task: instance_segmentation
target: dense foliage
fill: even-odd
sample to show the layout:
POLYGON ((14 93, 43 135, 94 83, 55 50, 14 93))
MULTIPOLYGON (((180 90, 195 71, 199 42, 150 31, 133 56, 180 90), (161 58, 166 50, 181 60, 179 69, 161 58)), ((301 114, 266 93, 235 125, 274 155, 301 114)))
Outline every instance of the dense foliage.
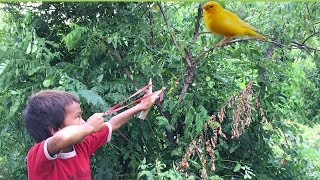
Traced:
POLYGON ((144 121, 134 118, 113 135, 113 140, 98 150, 92 158, 92 178, 97 179, 142 179, 147 177, 157 179, 230 179, 234 178, 255 179, 320 179, 320 133, 319 128, 320 108, 320 62, 319 58, 320 42, 320 2, 254 2, 250 3, 238 2, 223 2, 223 6, 237 14, 258 29, 259 32, 270 38, 269 42, 237 37, 232 43, 222 47, 213 47, 222 38, 205 31, 201 15, 201 2, 152 2, 65 3, 51 2, 49 3, 1 3, 0 36, 0 122, 0 178, 9 179, 27 179, 25 160, 28 150, 33 144, 25 129, 21 115, 28 96, 41 89, 60 89, 72 92, 80 98, 85 118, 95 112, 102 112, 112 105, 126 98, 148 82, 151 77, 155 88, 167 87, 163 103, 154 106, 144 121))

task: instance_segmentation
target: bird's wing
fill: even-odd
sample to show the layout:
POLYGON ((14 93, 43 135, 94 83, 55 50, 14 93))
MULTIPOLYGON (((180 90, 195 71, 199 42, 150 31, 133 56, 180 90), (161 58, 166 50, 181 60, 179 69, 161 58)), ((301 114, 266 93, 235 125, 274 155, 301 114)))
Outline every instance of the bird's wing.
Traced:
POLYGON ((233 21, 234 24, 235 22, 235 25, 241 26, 241 27, 253 30, 255 30, 255 28, 251 26, 242 20, 235 14, 227 10, 225 10, 225 14, 233 21))

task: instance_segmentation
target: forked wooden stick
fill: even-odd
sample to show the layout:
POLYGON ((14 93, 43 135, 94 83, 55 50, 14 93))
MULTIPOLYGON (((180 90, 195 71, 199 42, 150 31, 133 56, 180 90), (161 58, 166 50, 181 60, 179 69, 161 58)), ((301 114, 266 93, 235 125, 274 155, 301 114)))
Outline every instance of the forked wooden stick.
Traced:
MULTIPOLYGON (((145 119, 150 109, 146 109, 148 110, 141 111, 138 118, 142 119, 143 121, 145 119)), ((152 86, 153 85, 149 86, 149 93, 152 93, 152 86)), ((150 78, 149 84, 152 84, 152 79, 150 78)))

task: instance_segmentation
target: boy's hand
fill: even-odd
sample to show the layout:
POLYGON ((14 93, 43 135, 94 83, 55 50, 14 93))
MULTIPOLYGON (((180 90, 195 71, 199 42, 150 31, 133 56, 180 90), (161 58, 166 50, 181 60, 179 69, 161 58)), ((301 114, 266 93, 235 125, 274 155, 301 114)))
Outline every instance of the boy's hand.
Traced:
POLYGON ((150 96, 151 92, 149 90, 145 96, 149 95, 149 96, 144 99, 138 104, 131 108, 127 109, 127 110, 120 113, 113 117, 108 121, 111 125, 112 126, 112 130, 114 131, 118 129, 124 124, 133 116, 137 113, 148 109, 152 106, 159 97, 161 93, 165 90, 164 86, 162 89, 154 93, 155 94, 151 95, 150 96))
POLYGON ((103 116, 104 113, 95 113, 91 117, 90 116, 86 122, 80 125, 70 125, 65 127, 53 134, 53 136, 49 138, 47 147, 48 149, 48 153, 51 155, 57 154, 59 152, 63 149, 75 144, 82 142, 85 138, 86 135, 96 132, 100 130, 105 126, 103 116))
POLYGON ((86 125, 88 125, 91 129, 92 127, 92 133, 96 132, 100 130, 104 127, 105 123, 104 125, 104 119, 103 117, 104 113, 96 113, 94 114, 88 118, 87 122, 86 120, 86 125))
MULTIPOLYGON (((155 92, 154 95, 151 96, 147 98, 142 100, 138 105, 141 109, 142 111, 145 110, 149 109, 155 102, 159 97, 160 95, 163 91, 163 89, 160 90, 155 92)), ((148 94, 151 94, 151 92, 146 92, 148 93, 144 96, 150 95, 148 94)))

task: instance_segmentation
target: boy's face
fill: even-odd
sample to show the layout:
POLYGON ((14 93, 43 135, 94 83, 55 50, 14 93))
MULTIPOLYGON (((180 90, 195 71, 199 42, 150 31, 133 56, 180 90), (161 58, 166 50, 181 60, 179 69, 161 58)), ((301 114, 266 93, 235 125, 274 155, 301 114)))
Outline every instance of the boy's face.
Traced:
POLYGON ((80 125, 85 123, 85 122, 82 118, 82 112, 80 106, 77 102, 73 102, 72 104, 68 105, 65 107, 66 113, 65 115, 64 126, 76 125, 80 125))
MULTIPOLYGON (((85 123, 85 122, 82 118, 82 112, 80 106, 80 104, 76 102, 74 102, 71 104, 66 106, 65 108, 66 112, 64 122, 64 127, 72 125, 80 125, 85 123)), ((83 142, 84 139, 83 139, 79 142, 83 142)))

